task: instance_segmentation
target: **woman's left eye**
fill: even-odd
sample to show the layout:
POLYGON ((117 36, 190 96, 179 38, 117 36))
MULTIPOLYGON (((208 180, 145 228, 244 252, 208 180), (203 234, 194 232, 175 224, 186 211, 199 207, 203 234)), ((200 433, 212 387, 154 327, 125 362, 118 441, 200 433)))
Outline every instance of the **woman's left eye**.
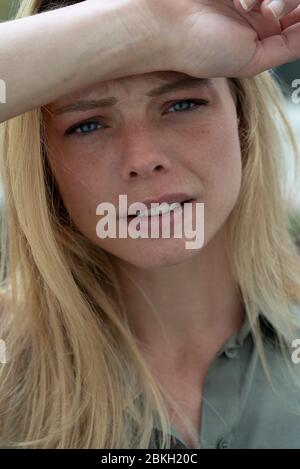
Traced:
MULTIPOLYGON (((184 112, 189 111, 194 109, 194 107, 190 108, 185 108, 186 103, 187 104, 189 105, 193 104, 197 105, 195 107, 197 108, 201 106, 207 106, 209 102, 206 100, 183 100, 173 103, 173 104, 170 109, 173 107, 174 109, 176 105, 177 106, 183 106, 183 110, 182 107, 178 110, 184 112)), ((176 114, 176 111, 169 111, 171 112, 175 112, 176 114)))

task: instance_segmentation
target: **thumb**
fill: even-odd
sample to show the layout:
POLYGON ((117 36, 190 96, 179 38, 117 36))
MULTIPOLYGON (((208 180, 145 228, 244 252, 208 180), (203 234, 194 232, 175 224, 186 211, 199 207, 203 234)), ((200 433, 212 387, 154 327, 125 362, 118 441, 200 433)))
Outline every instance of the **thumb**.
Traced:
POLYGON ((249 63, 239 74, 239 76, 252 76, 268 69, 277 67, 286 63, 296 60, 300 58, 300 22, 296 23, 283 30, 280 34, 268 37, 257 41, 257 47, 253 56, 249 63))

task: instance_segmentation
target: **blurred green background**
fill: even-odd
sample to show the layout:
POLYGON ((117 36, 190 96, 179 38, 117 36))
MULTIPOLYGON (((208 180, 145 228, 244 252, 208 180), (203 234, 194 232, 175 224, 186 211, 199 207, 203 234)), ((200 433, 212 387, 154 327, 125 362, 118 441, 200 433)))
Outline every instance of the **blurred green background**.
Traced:
POLYGON ((14 16, 16 10, 17 10, 19 3, 20 5, 20 0, 0 0, 0 19, 1 21, 5 20, 14 16))

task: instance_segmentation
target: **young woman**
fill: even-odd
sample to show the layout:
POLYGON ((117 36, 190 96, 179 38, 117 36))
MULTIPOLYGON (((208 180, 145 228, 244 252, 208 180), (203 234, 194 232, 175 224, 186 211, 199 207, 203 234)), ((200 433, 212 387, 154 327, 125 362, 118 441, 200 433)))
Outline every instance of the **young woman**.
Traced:
MULTIPOLYGON (((300 366, 293 357, 293 340, 300 338, 300 256, 288 229, 289 212, 283 185, 285 171, 282 128, 299 164, 296 144, 282 107, 282 95, 269 69, 300 57, 300 1, 283 1, 281 13, 266 2, 252 2, 252 7, 245 11, 246 1, 218 1, 166 0, 70 1, 24 0, 15 19, 0 25, 1 77, 6 84, 7 100, 1 107, 1 171, 5 197, 1 236, 2 276, 1 338, 6 345, 7 359, 1 366, 0 393, 0 445, 7 448, 229 448, 300 448, 299 382, 300 366), (204 244, 196 249, 186 249, 186 237, 154 238, 98 237, 96 227, 100 217, 96 209, 101 202, 108 202, 118 209, 119 194, 128 195, 128 204, 145 201, 190 202, 195 223, 198 204, 204 204, 204 244)), ((151 217, 162 222, 166 215, 151 217)), ((130 224, 125 211, 123 223, 130 224)))

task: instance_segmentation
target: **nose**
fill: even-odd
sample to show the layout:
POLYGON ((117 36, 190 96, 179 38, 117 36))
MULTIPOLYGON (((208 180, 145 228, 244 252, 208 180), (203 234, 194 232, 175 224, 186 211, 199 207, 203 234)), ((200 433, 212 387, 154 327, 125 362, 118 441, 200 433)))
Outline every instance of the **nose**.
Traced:
POLYGON ((169 158, 157 141, 153 133, 144 131, 137 131, 126 137, 123 141, 123 166, 122 170, 124 179, 128 181, 138 177, 147 178, 151 177, 156 173, 162 173, 167 171, 170 169, 171 163, 169 158))

